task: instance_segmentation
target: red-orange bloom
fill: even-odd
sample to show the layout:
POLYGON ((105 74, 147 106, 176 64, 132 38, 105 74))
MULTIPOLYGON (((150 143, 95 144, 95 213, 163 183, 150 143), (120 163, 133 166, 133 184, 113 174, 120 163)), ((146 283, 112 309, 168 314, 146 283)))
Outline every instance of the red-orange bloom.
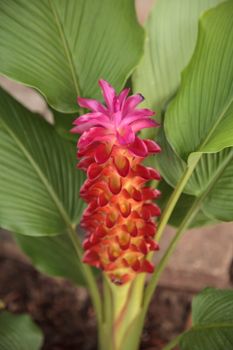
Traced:
POLYGON ((82 261, 105 271, 112 281, 117 284, 122 284, 134 278, 138 272, 153 272, 154 267, 146 258, 147 253, 158 249, 158 245, 153 239, 156 229, 153 217, 160 216, 160 210, 153 200, 158 197, 160 191, 144 186, 147 181, 154 179, 159 180, 160 176, 156 170, 142 164, 145 157, 160 151, 159 147, 153 140, 141 140, 135 133, 144 128, 154 127, 158 125, 151 117, 154 113, 150 110, 135 108, 144 98, 139 94, 128 97, 129 89, 124 90, 117 96, 111 85, 100 79, 99 84, 102 90, 106 105, 91 99, 78 98, 78 102, 81 107, 87 108, 92 111, 75 119, 73 132, 82 134, 78 142, 78 156, 81 160, 77 166, 87 172, 87 179, 81 188, 80 195, 88 204, 82 218, 81 225, 86 231, 86 238, 83 244, 85 253, 82 261))

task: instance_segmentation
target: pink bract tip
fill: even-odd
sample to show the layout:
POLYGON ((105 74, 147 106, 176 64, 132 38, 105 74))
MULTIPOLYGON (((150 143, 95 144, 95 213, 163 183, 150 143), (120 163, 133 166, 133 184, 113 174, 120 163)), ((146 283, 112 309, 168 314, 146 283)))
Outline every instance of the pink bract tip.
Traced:
POLYGON ((74 121, 74 127, 72 130, 73 133, 78 133, 82 134, 79 140, 79 148, 86 147, 90 145, 94 140, 99 141, 112 141, 113 145, 117 143, 127 148, 136 155, 144 157, 150 152, 146 143, 136 137, 136 133, 145 128, 157 127, 159 124, 150 117, 155 114, 152 110, 146 109, 140 109, 136 107, 144 100, 142 94, 137 94, 127 97, 129 93, 130 89, 124 89, 118 96, 114 89, 107 81, 100 79, 99 84, 105 101, 105 105, 96 100, 78 97, 78 103, 83 109, 84 107, 92 111, 81 116, 74 121))

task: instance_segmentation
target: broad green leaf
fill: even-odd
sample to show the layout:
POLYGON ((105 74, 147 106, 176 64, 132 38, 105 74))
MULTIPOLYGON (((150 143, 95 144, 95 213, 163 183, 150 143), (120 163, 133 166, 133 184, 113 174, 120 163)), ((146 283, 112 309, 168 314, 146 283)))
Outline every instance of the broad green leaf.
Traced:
POLYGON ((53 235, 64 232, 69 225, 77 223, 83 208, 83 202, 79 197, 79 190, 84 178, 83 174, 76 169, 75 146, 58 135, 52 126, 40 117, 28 111, 5 92, 0 89, 0 209, 0 226, 13 232, 34 236, 53 235))
POLYGON ((41 349, 43 341, 43 336, 41 331, 38 326, 36 326, 28 315, 15 315, 5 311, 0 312, 0 350, 37 350, 41 349))
POLYGON ((136 19, 133 0, 71 0, 67 1, 61 0, 1 0, 0 5, 0 44, 1 48, 0 73, 39 90, 46 98, 50 105, 61 112, 74 112, 78 110, 76 101, 77 95, 95 98, 100 96, 97 81, 101 78, 106 79, 118 89, 122 88, 126 80, 138 62, 142 54, 144 34, 136 19))
POLYGON ((73 126, 73 121, 79 116, 76 114, 66 114, 53 110, 54 124, 56 131, 63 137, 67 140, 77 143, 78 137, 78 135, 76 134, 72 134, 70 131, 73 126))
POLYGON ((165 120, 165 130, 168 140, 179 156, 185 160, 189 159, 190 164, 202 153, 210 153, 220 151, 227 147, 233 146, 233 59, 233 1, 228 1, 202 15, 199 25, 199 32, 197 44, 194 54, 190 63, 185 70, 182 77, 181 87, 176 97, 170 105, 165 120))
POLYGON ((233 349, 233 290, 217 290, 209 288, 205 290, 196 297, 194 299, 192 306, 192 315, 193 323, 192 328, 181 337, 180 344, 181 350, 229 350, 233 349))
POLYGON ((197 36, 198 26, 198 19, 201 14, 210 8, 219 4, 224 0, 157 0, 145 27, 147 34, 147 38, 145 44, 145 54, 133 77, 134 89, 141 92, 146 98, 145 103, 151 108, 159 112, 163 107, 166 101, 172 97, 176 91, 179 85, 181 72, 189 61, 194 50, 197 36))
MULTIPOLYGON (((231 152, 230 147, 220 152, 207 154, 203 154, 193 173, 185 187, 184 192, 188 194, 197 196, 201 194, 203 190, 207 188, 211 180, 222 165, 228 157, 229 152, 231 152)), ((169 143, 165 135, 163 127, 162 127, 159 132, 157 139, 162 149, 162 152, 156 155, 153 160, 154 166, 158 168, 161 173, 163 177, 170 186, 175 187, 177 182, 181 177, 187 166, 187 163, 178 156, 175 152, 172 147, 169 143)))
POLYGON ((228 147, 233 144, 233 114, 231 113, 233 106, 231 102, 233 95, 233 68, 232 57, 233 49, 229 44, 233 38, 233 28, 232 23, 233 5, 232 1, 223 4, 205 14, 201 20, 197 48, 190 64, 185 71, 180 92, 171 103, 165 116, 165 130, 168 141, 162 145, 163 152, 158 157, 159 168, 166 181, 174 187, 187 166, 185 160, 191 157, 202 155, 191 178, 184 189, 185 193, 198 197, 203 196, 203 205, 202 209, 207 216, 218 220, 229 221, 233 220, 233 205, 231 199, 233 191, 233 149, 228 147), (202 146, 197 145, 198 138, 202 146), (218 139, 215 137, 219 133, 218 139))
MULTIPOLYGON (((178 181, 181 177, 186 168, 186 164, 174 151, 168 141, 165 134, 163 125, 161 125, 159 132, 156 139, 161 148, 161 152, 157 154, 153 157, 153 166, 157 168, 160 172, 162 176, 170 186, 175 187, 178 181)), ((193 192, 189 193, 186 188, 186 193, 193 194, 193 192)))
MULTIPOLYGON (((194 203, 197 197, 183 193, 179 199, 173 212, 170 218, 168 223, 172 226, 179 227, 182 221, 194 203)), ((158 188, 162 193, 161 197, 156 201, 163 213, 164 208, 168 201, 174 189, 170 186, 163 180, 159 184, 158 188)), ((196 215, 194 219, 189 226, 190 228, 199 227, 216 223, 217 221, 205 214, 201 208, 196 215)))
POLYGON ((223 221, 233 221, 233 203, 232 199, 233 193, 233 148, 227 149, 228 155, 223 161, 214 175, 207 190, 208 194, 205 199, 203 205, 203 209, 204 213, 213 218, 223 221))
MULTIPOLYGON (((204 195, 203 200, 202 207, 196 219, 201 225, 205 222, 199 220, 199 215, 206 217, 207 222, 212 220, 229 221, 233 221, 233 202, 231 199, 233 195, 233 148, 227 148, 222 151, 217 153, 203 154, 185 187, 172 217, 170 223, 177 225, 181 220, 174 219, 175 214, 179 219, 179 212, 182 218, 182 210, 184 210, 183 215, 191 208, 192 202, 204 195)), ((165 136, 162 127, 158 139, 163 152, 154 157, 153 165, 158 169, 165 180, 174 189, 185 170, 187 165, 174 151, 165 136)), ((163 203, 166 202, 166 196, 170 196, 167 192, 164 200, 162 194, 161 199, 163 203)), ((191 224, 196 226, 196 220, 191 224)))
POLYGON ((63 234, 55 236, 49 237, 31 237, 18 234, 15 234, 16 241, 20 246, 23 251, 27 254, 35 267, 40 271, 49 275, 55 276, 59 276, 67 278, 77 284, 85 285, 85 281, 84 278, 80 272, 81 270, 80 262, 78 258, 74 248, 67 234, 63 234))

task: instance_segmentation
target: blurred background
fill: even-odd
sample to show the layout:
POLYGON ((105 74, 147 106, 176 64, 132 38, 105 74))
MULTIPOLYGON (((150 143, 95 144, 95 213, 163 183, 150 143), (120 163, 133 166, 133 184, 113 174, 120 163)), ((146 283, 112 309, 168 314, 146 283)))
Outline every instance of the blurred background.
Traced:
MULTIPOLYGON (((19 249, 8 232, 0 229, 0 301, 10 310, 14 312, 29 312, 35 320, 43 329, 45 336, 44 350, 87 349, 95 349, 95 321, 93 312, 85 289, 75 287, 69 282, 61 278, 50 278, 36 271, 31 265, 29 260, 19 249)), ((151 306, 143 335, 141 349, 153 350, 160 349, 169 340, 190 324, 190 305, 193 295, 207 286, 222 288, 231 288, 233 284, 233 223, 226 223, 188 231, 182 239, 161 279, 158 291, 151 306)), ((9 80, 4 77, 0 77, 0 85, 28 108, 43 115, 49 122, 53 122, 53 117, 42 97, 34 90, 9 80)), ((136 0, 136 5, 139 22, 144 23, 153 5, 156 0, 136 0)), ((168 227, 161 243, 161 252, 167 246, 174 233, 173 229, 168 227)), ((157 259, 161 256, 158 252, 157 259)))

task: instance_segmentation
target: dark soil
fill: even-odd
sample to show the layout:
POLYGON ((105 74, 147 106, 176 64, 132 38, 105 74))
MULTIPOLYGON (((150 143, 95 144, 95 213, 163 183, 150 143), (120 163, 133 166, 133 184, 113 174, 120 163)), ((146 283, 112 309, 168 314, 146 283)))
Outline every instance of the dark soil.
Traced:
MULTIPOLYGON (((0 240, 0 298, 5 304, 7 310, 16 313, 29 313, 38 325, 42 328, 45 338, 43 350, 96 350, 96 333, 94 313, 85 289, 80 288, 76 288, 69 282, 63 279, 57 278, 51 278, 44 275, 35 270, 19 251, 13 242, 6 240, 0 240)), ((191 294, 184 292, 171 290, 159 287, 157 291, 156 295, 150 307, 142 338, 141 350, 159 350, 171 339, 181 332, 185 327, 189 316, 190 308, 191 294)))

